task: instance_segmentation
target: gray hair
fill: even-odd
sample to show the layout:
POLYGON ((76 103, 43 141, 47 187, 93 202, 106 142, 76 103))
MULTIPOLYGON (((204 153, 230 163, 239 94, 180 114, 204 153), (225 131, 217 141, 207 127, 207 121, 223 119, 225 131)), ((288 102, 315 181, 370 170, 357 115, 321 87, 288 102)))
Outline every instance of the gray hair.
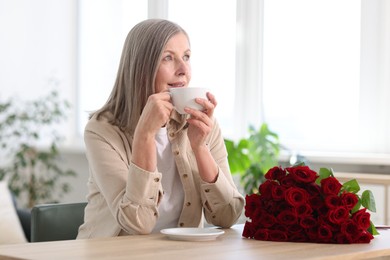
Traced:
POLYGON ((111 93, 107 101, 103 107, 91 115, 96 114, 98 118, 104 113, 109 112, 114 116, 110 118, 110 123, 116 125, 125 131, 133 133, 149 96, 155 93, 155 80, 160 60, 165 47, 170 38, 176 34, 181 32, 188 36, 186 32, 178 25, 170 21, 159 19, 149 19, 136 24, 128 34, 123 47, 122 53, 115 83, 111 93))

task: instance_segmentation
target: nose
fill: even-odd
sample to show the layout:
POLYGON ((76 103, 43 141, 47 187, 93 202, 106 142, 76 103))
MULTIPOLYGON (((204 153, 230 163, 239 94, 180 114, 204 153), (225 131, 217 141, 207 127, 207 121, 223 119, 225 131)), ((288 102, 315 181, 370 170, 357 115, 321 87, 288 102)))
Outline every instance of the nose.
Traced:
POLYGON ((176 74, 179 76, 187 75, 189 73, 190 67, 189 63, 186 61, 182 60, 178 60, 176 66, 176 74))

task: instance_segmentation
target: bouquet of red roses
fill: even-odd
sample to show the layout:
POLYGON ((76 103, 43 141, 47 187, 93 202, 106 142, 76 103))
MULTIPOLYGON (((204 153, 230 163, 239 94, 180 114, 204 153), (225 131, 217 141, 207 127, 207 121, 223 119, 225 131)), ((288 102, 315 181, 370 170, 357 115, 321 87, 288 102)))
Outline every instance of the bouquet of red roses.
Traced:
POLYGON ((363 192, 361 196, 356 193, 361 189, 355 179, 342 184, 334 177, 332 170, 321 168, 319 174, 303 164, 286 168, 274 167, 265 174, 266 181, 259 186, 259 194, 246 195, 245 216, 250 219, 244 224, 243 237, 259 240, 328 243, 369 243, 373 238, 378 233, 370 219, 370 214, 367 209, 375 213, 375 202, 371 191, 367 190, 363 192))

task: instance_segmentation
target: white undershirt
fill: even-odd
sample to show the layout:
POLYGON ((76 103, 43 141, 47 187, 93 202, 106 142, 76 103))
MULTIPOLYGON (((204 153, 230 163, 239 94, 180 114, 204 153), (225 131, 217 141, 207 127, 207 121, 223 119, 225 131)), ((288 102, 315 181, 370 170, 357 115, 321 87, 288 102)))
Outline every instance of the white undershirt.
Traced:
POLYGON ((167 134, 167 130, 165 126, 159 130, 155 137, 157 156, 157 170, 162 173, 162 185, 164 192, 162 200, 158 208, 159 216, 155 227, 152 232, 155 233, 165 228, 177 227, 180 215, 182 210, 184 198, 184 193, 177 169, 169 140, 167 134))

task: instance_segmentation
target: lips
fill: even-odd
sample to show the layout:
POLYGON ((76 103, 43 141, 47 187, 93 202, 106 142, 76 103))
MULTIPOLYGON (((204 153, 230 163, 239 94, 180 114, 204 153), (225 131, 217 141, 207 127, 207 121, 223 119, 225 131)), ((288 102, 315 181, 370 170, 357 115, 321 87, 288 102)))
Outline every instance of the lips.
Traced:
POLYGON ((177 82, 173 83, 168 83, 169 86, 174 88, 181 87, 182 87, 186 86, 185 82, 177 82))

